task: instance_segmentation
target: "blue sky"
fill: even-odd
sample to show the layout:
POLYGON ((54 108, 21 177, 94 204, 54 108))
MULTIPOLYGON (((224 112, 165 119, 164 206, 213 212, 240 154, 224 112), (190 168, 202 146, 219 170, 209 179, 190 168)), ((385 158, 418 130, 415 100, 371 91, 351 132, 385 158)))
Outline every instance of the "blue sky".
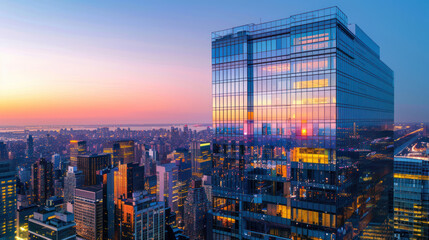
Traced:
POLYGON ((338 5, 348 17, 350 23, 356 23, 381 47, 381 59, 395 71, 395 121, 429 121, 428 99, 429 80, 423 69, 428 68, 429 40, 429 1, 323 1, 319 0, 303 1, 219 1, 0 1, 0 50, 4 53, 0 58, 2 62, 0 81, 0 100, 6 105, 11 106, 11 100, 21 104, 13 111, 0 104, 0 110, 9 114, 0 120, 0 124, 56 123, 60 124, 79 123, 139 123, 162 122, 211 122, 211 99, 210 32, 250 23, 263 22, 288 17, 295 14, 338 5), (75 109, 76 113, 71 117, 64 108, 75 109), (89 102, 87 108, 82 110, 82 105, 89 102), (94 100, 94 95, 100 94, 98 100, 94 100))

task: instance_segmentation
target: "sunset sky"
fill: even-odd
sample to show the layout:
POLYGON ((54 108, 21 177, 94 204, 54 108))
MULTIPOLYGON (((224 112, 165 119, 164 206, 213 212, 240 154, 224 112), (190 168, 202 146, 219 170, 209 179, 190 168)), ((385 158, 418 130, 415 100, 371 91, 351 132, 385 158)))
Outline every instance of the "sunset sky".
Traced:
POLYGON ((0 125, 83 124, 193 123, 211 123, 211 93, 210 32, 253 22, 268 21, 288 17, 295 14, 335 5, 339 6, 348 16, 351 23, 356 23, 381 46, 381 59, 395 71, 395 121, 429 121, 428 99, 429 80, 423 70, 428 68, 429 38, 428 23, 429 5, 426 1, 414 1, 410 4, 403 1, 393 1, 388 7, 377 1, 314 1, 300 1, 0 1, 0 125))

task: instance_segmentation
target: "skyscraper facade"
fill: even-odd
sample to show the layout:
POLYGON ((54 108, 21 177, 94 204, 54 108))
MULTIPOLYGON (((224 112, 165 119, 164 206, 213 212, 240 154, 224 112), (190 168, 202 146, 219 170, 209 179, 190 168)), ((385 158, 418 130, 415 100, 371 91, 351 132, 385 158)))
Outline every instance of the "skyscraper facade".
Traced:
POLYGON ((178 211, 178 169, 175 163, 170 163, 156 166, 157 178, 157 201, 165 202, 165 206, 171 208, 172 212, 177 213, 178 211))
POLYGON ((115 231, 116 239, 137 240, 151 239, 156 240, 165 240, 165 208, 163 202, 156 202, 155 197, 148 197, 142 191, 137 193, 133 193, 133 197, 126 199, 120 199, 118 203, 117 217, 118 219, 117 230, 115 231))
POLYGON ((395 156, 394 163, 394 219, 395 235, 396 239, 429 239, 429 138, 421 138, 410 145, 411 152, 405 149, 399 154, 395 156))
POLYGON ((78 236, 88 240, 96 240, 107 239, 103 237, 103 191, 101 187, 97 186, 89 186, 87 187, 82 187, 76 188, 74 206, 74 217, 76 224, 76 232, 78 236))
POLYGON ((200 178, 204 175, 210 175, 212 170, 211 146, 211 144, 209 143, 204 143, 197 141, 193 142, 191 142, 190 147, 191 157, 192 171, 192 175, 197 176, 200 178))
POLYGON ((36 161, 32 166, 31 179, 31 186, 33 193, 33 199, 36 204, 40 204, 42 205, 46 204, 46 200, 53 196, 54 196, 54 188, 53 169, 53 163, 42 158, 36 161))
POLYGON ((112 155, 112 158, 114 166, 118 166, 120 164, 132 163, 135 161, 134 142, 133 140, 119 140, 121 141, 117 141, 108 143, 104 149, 104 153, 108 153, 112 155))
POLYGON ((120 164, 118 167, 118 171, 115 171, 114 176, 115 194, 115 199, 124 198, 124 199, 132 197, 132 193, 143 191, 145 188, 145 182, 144 167, 139 165, 138 163, 130 163, 126 164, 120 164))
POLYGON ((202 180, 198 178, 193 178, 191 183, 185 203, 184 210, 185 234, 192 240, 206 239, 206 220, 208 208, 208 200, 206 195, 205 190, 202 185, 202 180))
POLYGON ((70 143, 70 166, 77 166, 77 159, 78 155, 86 155, 87 153, 87 145, 86 141, 76 140, 71 140, 70 143))
POLYGON ((54 154, 53 156, 52 154, 51 162, 53 163, 54 169, 60 169, 61 157, 59 154, 54 154))
POLYGON ((66 174, 67 174, 64 178, 64 201, 65 203, 74 201, 75 191, 76 187, 80 187, 84 185, 85 178, 82 171, 78 171, 76 167, 69 166, 66 174))
POLYGON ((103 190, 103 239, 114 240, 115 220, 115 212, 114 189, 115 191, 114 173, 119 169, 110 167, 105 169, 104 169, 97 172, 98 178, 97 184, 100 184, 103 190))
POLYGON ((38 206, 36 205, 26 205, 22 206, 22 205, 17 207, 16 214, 16 222, 17 238, 14 238, 19 240, 22 239, 28 239, 29 236, 28 231, 28 225, 29 219, 33 217, 33 213, 38 210, 38 206))
POLYGON ((1 193, 0 210, 0 239, 15 239, 16 229, 16 207, 17 209, 16 200, 17 197, 16 192, 16 174, 15 165, 13 160, 0 160, 0 189, 1 193))
POLYGON ((32 135, 29 135, 28 139, 27 140, 26 153, 26 157, 30 159, 32 159, 34 154, 34 141, 32 135))
POLYGON ((349 24, 346 16, 337 6, 260 24, 250 24, 212 33, 213 125, 214 132, 213 149, 213 235, 215 239, 349 239, 370 234, 388 237, 394 236, 389 219, 392 214, 392 204, 389 200, 392 192, 393 140, 393 71, 380 60, 380 48, 357 25, 349 24))
POLYGON ((0 161, 7 160, 8 160, 8 153, 6 144, 4 142, 0 142, 0 161))
POLYGON ((178 211, 176 211, 176 221, 179 228, 183 229, 185 223, 183 218, 184 216, 184 207, 185 201, 188 195, 188 190, 190 186, 192 174, 191 161, 191 155, 188 150, 189 149, 181 148, 175 150, 173 154, 173 161, 176 165, 178 172, 177 171, 178 180, 177 184, 178 194, 178 202, 177 200, 178 211))
POLYGON ((111 165, 111 156, 108 154, 94 154, 90 155, 81 155, 77 157, 78 161, 77 162, 77 169, 83 172, 85 180, 84 183, 85 186, 89 186, 94 185, 97 183, 97 171, 105 168, 111 165))

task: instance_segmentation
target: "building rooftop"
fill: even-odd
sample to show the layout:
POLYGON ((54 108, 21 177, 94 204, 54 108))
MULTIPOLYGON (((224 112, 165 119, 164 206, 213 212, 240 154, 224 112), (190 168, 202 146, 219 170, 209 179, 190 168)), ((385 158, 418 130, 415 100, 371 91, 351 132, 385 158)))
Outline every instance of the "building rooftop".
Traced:
POLYGON ((411 143, 396 155, 395 154, 395 158, 404 158, 413 159, 424 160, 429 161, 429 138, 418 138, 417 140, 411 143))
POLYGON ((344 25, 348 25, 348 19, 346 15, 336 6, 326 8, 303 13, 290 16, 290 17, 272 21, 256 24, 252 23, 223 30, 212 32, 212 40, 219 39, 226 36, 239 33, 245 31, 251 32, 254 34, 264 32, 272 31, 291 27, 309 23, 316 22, 329 19, 336 18, 341 21, 344 25))
POLYGON ((303 13, 294 15, 287 18, 256 24, 253 23, 217 31, 212 32, 212 41, 225 38, 236 37, 249 34, 252 35, 280 30, 302 25, 318 22, 331 19, 336 19, 341 23, 348 28, 348 30, 366 45, 369 49, 373 51, 376 56, 380 57, 380 47, 360 28, 355 24, 349 24, 347 15, 346 15, 336 6, 326 8, 303 13))
POLYGON ((106 156, 110 156, 110 154, 108 153, 102 153, 98 154, 92 154, 82 155, 78 155, 78 157, 87 157, 85 158, 93 157, 106 156))

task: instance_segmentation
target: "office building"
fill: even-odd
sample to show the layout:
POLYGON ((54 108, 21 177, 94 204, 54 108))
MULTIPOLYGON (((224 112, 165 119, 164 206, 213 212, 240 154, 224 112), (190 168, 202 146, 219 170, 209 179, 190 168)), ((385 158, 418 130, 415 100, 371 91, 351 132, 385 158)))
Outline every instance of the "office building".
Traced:
POLYGON ((38 206, 36 205, 22 205, 17 207, 16 216, 16 224, 17 234, 18 240, 23 239, 28 239, 29 236, 28 231, 28 223, 29 219, 33 217, 33 213, 38 210, 38 206))
POLYGON ((16 177, 15 162, 12 160, 0 160, 0 180, 1 196, 2 198, 0 202, 0 239, 14 239, 16 232, 16 197, 17 199, 16 190, 16 177))
POLYGON ((156 202, 155 197, 147 197, 144 193, 140 192, 138 193, 133 193, 132 198, 124 199, 120 199, 118 202, 118 216, 119 224, 116 225, 117 229, 115 232, 117 235, 116 239, 137 240, 149 239, 158 240, 165 240, 165 208, 163 202, 156 202))
POLYGON ((84 186, 88 186, 95 185, 97 182, 97 171, 105 168, 109 166, 111 166, 111 156, 108 154, 94 154, 90 155, 79 155, 77 158, 77 169, 83 172, 84 176, 84 186))
POLYGON ((394 161, 394 217, 395 239, 429 239, 429 150, 429 138, 420 138, 411 144, 411 145, 395 156, 394 161))
POLYGON ((65 177, 64 178, 64 201, 65 203, 74 201, 75 191, 76 188, 84 185, 85 178, 82 171, 77 171, 77 167, 69 166, 65 177))
POLYGON ((175 163, 168 163, 170 164, 156 165, 157 179, 158 184, 157 189, 157 201, 165 202, 165 206, 169 207, 174 214, 177 214, 178 210, 178 169, 175 163))
POLYGON ((177 170, 178 182, 177 180, 178 198, 177 204, 178 208, 176 212, 176 216, 177 226, 183 230, 184 222, 183 218, 184 214, 184 205, 188 194, 188 190, 190 186, 192 174, 191 163, 191 155, 188 149, 182 148, 176 149, 173 153, 173 158, 172 162, 176 164, 177 170))
POLYGON ((188 192, 188 195, 185 202, 184 211, 185 234, 192 240, 206 239, 206 219, 208 208, 208 202, 206 194, 204 189, 202 185, 202 179, 195 178, 191 180, 191 185, 188 192))
POLYGON ((42 205, 46 204, 46 200, 53 196, 54 196, 54 190, 53 167, 53 163, 42 158, 36 161, 32 166, 31 177, 31 188, 33 192, 33 199, 36 204, 42 205))
POLYGON ((246 25, 212 33, 213 125, 214 136, 213 145, 213 238, 218 239, 340 239, 366 238, 370 232, 390 239, 393 235, 391 221, 393 210, 389 201, 393 186, 393 126, 394 100, 393 71, 380 60, 380 47, 356 25, 348 23, 347 17, 337 6, 264 23, 246 25))
POLYGON ((103 189, 98 186, 88 186, 86 187, 80 187, 76 188, 75 194, 74 207, 74 217, 76 224, 76 232, 77 236, 87 240, 97 240, 106 239, 103 236, 103 189))
POLYGON ((114 240, 115 220, 115 208, 114 191, 115 187, 114 176, 115 171, 119 169, 110 167, 105 169, 97 171, 98 179, 97 184, 100 184, 103 190, 103 239, 114 240))
POLYGON ((61 160, 61 156, 59 154, 55 154, 53 155, 52 156, 51 161, 53 165, 54 169, 60 169, 61 160))
POLYGON ((78 158, 79 155, 86 155, 87 153, 87 145, 86 141, 76 140, 70 140, 70 166, 77 166, 78 158))
POLYGON ((8 157, 8 153, 6 144, 4 142, 0 142, 0 161, 6 160, 10 159, 8 157))
POLYGON ((104 153, 107 153, 112 155, 112 159, 114 166, 118 166, 120 164, 133 163, 135 160, 134 145, 134 141, 132 140, 121 140, 119 141, 111 142, 107 144, 104 148, 104 153))
POLYGON ((29 224, 28 228, 30 240, 44 240, 48 239, 55 240, 76 240, 76 225, 73 218, 73 214, 66 212, 56 212, 55 208, 51 206, 45 206, 34 213, 32 218, 29 219, 29 224))
MULTIPOLYGON (((153 196, 157 196, 157 190, 158 192, 157 185, 157 178, 156 174, 154 175, 145 175, 145 184, 144 188, 148 193, 149 195, 153 196)), ((146 173, 146 168, 145 171, 146 173)))
POLYGON ((26 157, 30 159, 32 159, 34 154, 34 140, 32 136, 33 135, 29 135, 28 139, 27 140, 26 153, 26 157))
POLYGON ((210 143, 204 143, 196 141, 192 142, 191 141, 190 150, 191 154, 192 174, 193 176, 197 176, 201 178, 204 175, 210 175, 212 171, 212 166, 211 147, 210 143))
POLYGON ((138 163, 130 163, 126 164, 120 164, 118 167, 118 171, 115 171, 114 175, 115 187, 115 199, 124 198, 122 199, 130 198, 134 192, 139 192, 145 190, 145 184, 144 167, 139 165, 138 163))
POLYGON ((202 185, 205 191, 209 206, 210 209, 212 206, 212 179, 211 175, 204 175, 202 179, 202 185))

